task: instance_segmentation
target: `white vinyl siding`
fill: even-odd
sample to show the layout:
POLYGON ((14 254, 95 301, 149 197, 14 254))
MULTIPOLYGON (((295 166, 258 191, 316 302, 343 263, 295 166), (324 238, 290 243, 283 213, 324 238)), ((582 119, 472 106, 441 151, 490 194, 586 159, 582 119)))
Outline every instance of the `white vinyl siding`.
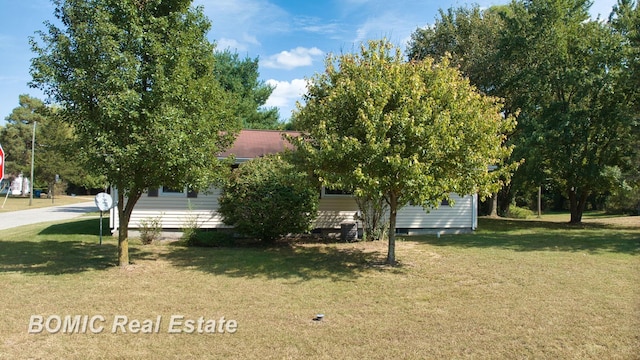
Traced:
MULTIPOLYGON (((216 188, 212 188, 208 191, 199 193, 197 198, 187 198, 186 193, 182 197, 170 196, 149 197, 144 194, 137 203, 131 217, 129 228, 134 229, 139 228, 141 220, 160 217, 163 229, 183 229, 190 219, 197 218, 198 223, 201 228, 230 228, 222 222, 220 214, 216 211, 221 190, 216 188)), ((436 209, 431 209, 428 213, 420 206, 406 206, 398 211, 396 229, 474 229, 477 225, 475 195, 461 197, 454 194, 452 198, 455 202, 454 206, 443 205, 436 209)), ((354 198, 350 196, 328 196, 320 199, 318 215, 314 223, 314 228, 334 229, 339 228, 342 223, 354 222, 358 212, 358 208, 354 198)), ((113 229, 117 223, 117 211, 112 211, 111 216, 113 229)))
POLYGON ((327 196, 320 199, 318 215, 313 226, 316 228, 340 228, 341 223, 355 222, 355 217, 358 211, 358 207, 354 198, 351 196, 337 195, 339 196, 327 196))
POLYGON ((427 212, 422 206, 406 206, 398 211, 396 228, 401 229, 471 229, 475 228, 474 222, 475 220, 475 205, 474 196, 468 195, 463 197, 453 194, 450 196, 455 203, 453 207, 448 205, 442 205, 435 209, 431 209, 427 212))
MULTIPOLYGON (((405 206, 398 211, 396 222, 396 229, 474 229, 476 225, 474 223, 476 214, 474 196, 470 195, 462 197, 452 193, 452 202, 455 202, 454 206, 443 205, 436 209, 431 209, 427 212, 422 206, 405 206)), ((319 215, 315 222, 315 227, 320 228, 339 228, 341 223, 354 222, 354 218, 358 211, 358 208, 354 198, 346 196, 329 196, 321 198, 319 206, 319 215)))
MULTIPOLYGON (((218 199, 220 195, 220 190, 216 188, 212 188, 208 191, 198 193, 198 198, 188 198, 186 192, 182 194, 184 196, 166 196, 150 197, 144 194, 139 199, 132 213, 129 225, 129 228, 134 229, 139 228, 141 220, 160 217, 162 228, 167 229, 183 229, 189 220, 195 218, 198 224, 202 228, 225 228, 230 227, 223 223, 220 215, 215 211, 218 207, 218 199)), ((117 212, 111 213, 112 218, 117 218, 117 212)))

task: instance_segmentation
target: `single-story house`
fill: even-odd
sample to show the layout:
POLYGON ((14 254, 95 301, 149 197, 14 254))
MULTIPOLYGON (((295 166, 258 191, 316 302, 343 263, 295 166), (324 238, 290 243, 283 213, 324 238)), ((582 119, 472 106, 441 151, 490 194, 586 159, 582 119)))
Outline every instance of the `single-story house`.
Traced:
MULTIPOLYGON (((183 229, 188 221, 196 219, 199 226, 205 229, 231 227, 224 224, 220 215, 217 211, 220 189, 213 187, 201 193, 180 189, 162 187, 158 189, 151 189, 139 199, 131 215, 129 227, 134 230, 139 228, 141 221, 159 218, 162 228, 167 231, 183 229)), ((465 232, 475 230, 477 226, 477 195, 460 196, 453 194, 454 206, 444 204, 437 209, 431 209, 428 213, 420 206, 407 206, 398 211, 396 233, 425 233, 465 232)), ((242 130, 231 148, 218 156, 225 157, 234 154, 236 163, 241 163, 250 159, 283 151, 293 146, 283 138, 282 133, 294 134, 298 133, 269 130, 242 130)), ((333 229, 339 231, 342 223, 353 223, 358 213, 358 207, 353 196, 329 191, 323 188, 319 190, 319 213, 314 225, 316 229, 329 230, 333 229)), ((115 232, 119 225, 117 210, 112 208, 110 219, 112 232, 115 232)))

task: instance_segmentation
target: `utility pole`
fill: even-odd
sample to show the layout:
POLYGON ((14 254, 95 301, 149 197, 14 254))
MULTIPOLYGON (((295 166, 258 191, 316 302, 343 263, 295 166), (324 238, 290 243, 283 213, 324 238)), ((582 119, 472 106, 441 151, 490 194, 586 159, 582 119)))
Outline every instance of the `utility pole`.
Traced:
POLYGON ((34 182, 34 171, 35 149, 35 139, 36 127, 37 121, 34 121, 33 127, 32 140, 32 147, 31 168, 31 183, 29 206, 32 206, 35 180, 34 182))
POLYGON ((541 218, 541 186, 539 186, 538 189, 537 206, 537 218, 541 218))

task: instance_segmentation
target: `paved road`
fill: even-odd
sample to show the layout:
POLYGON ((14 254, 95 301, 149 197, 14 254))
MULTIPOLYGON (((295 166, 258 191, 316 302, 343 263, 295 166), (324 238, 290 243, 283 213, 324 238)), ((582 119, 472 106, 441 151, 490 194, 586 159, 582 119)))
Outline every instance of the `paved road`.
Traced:
POLYGON ((71 219, 81 216, 88 212, 98 211, 94 202, 84 202, 68 205, 56 206, 25 210, 0 213, 0 230, 6 229, 43 222, 57 221, 71 219))

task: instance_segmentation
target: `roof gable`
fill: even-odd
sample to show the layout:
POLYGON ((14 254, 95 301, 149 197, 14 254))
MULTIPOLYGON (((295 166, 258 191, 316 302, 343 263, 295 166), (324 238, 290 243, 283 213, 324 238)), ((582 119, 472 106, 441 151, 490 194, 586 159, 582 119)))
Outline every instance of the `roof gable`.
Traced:
POLYGON ((293 145, 283 138, 283 134, 297 136, 301 133, 294 131, 260 130, 241 130, 232 146, 226 151, 220 154, 220 157, 226 157, 233 155, 238 159, 249 159, 263 156, 268 154, 272 154, 282 152, 286 149, 293 149, 293 145))

